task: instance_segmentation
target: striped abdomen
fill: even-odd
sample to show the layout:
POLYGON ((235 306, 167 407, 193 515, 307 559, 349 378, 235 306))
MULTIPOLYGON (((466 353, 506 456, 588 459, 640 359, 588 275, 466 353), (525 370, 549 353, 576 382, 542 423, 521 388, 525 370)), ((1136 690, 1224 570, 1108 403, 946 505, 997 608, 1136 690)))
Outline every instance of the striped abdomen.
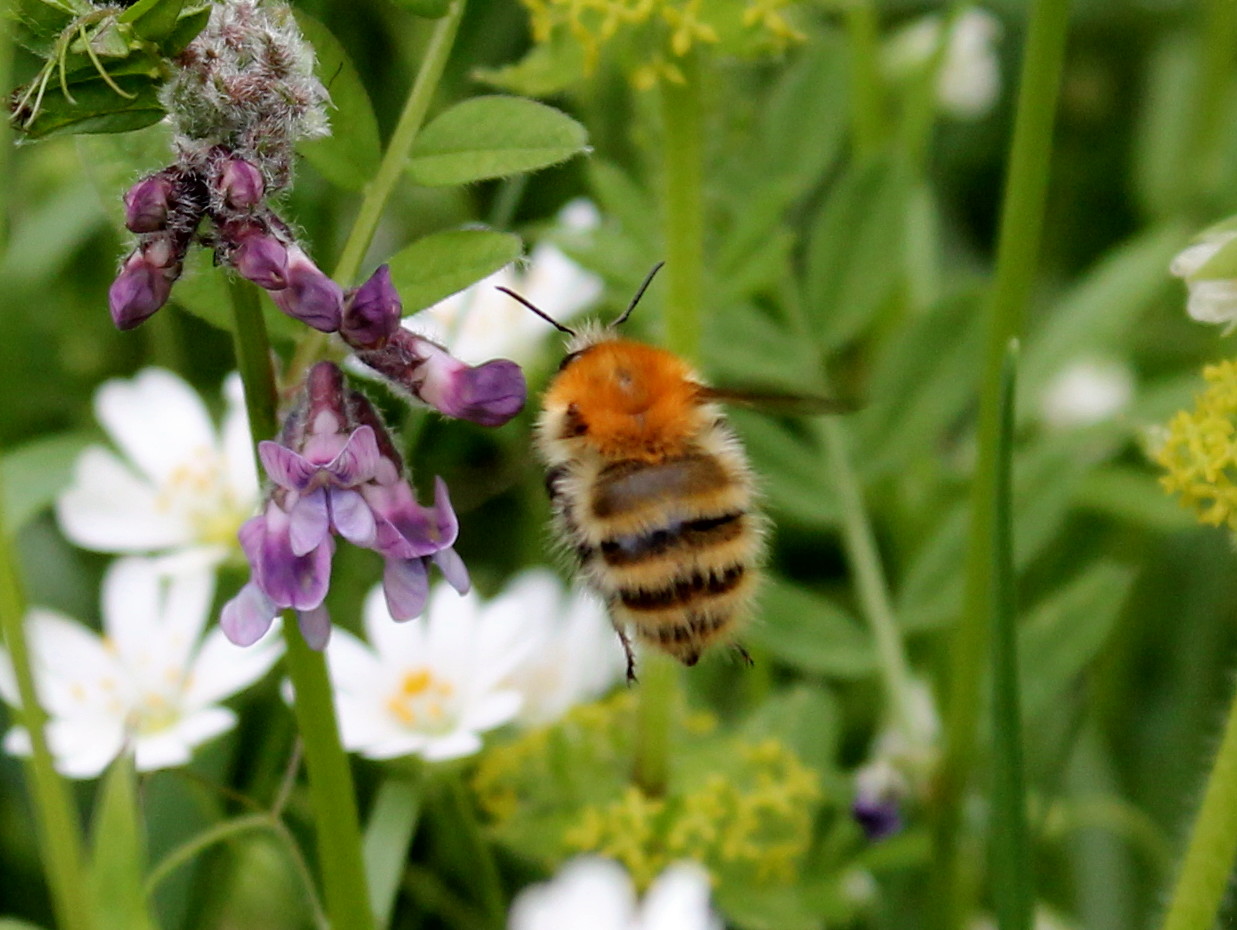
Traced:
POLYGON ((598 465, 591 475, 550 473, 551 492, 555 493, 559 520, 574 545, 584 573, 606 599, 617 627, 629 627, 643 640, 691 666, 708 645, 731 634, 752 595, 761 545, 761 518, 752 512, 752 490, 745 464, 732 447, 722 455, 699 450, 654 462, 626 459, 598 465))

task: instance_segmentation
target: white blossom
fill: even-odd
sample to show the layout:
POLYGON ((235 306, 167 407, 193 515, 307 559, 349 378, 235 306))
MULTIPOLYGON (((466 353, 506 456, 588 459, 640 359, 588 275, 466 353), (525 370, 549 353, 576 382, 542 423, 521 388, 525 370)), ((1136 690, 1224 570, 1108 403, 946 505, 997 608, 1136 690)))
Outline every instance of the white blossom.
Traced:
POLYGON ((654 881, 642 899, 638 900, 631 879, 623 868, 613 861, 583 856, 570 862, 550 882, 531 886, 517 896, 509 913, 508 930, 574 930, 585 927, 595 930, 722 930, 722 922, 709 907, 710 888, 708 876, 698 865, 685 862, 670 866, 654 881))
POLYGON ((1188 289, 1187 314, 1199 323, 1226 324, 1225 335, 1237 325, 1237 277, 1205 277, 1201 274, 1208 263, 1237 238, 1237 230, 1221 228, 1203 234, 1200 239, 1179 253, 1170 264, 1171 273, 1184 279, 1188 289))
MULTIPOLYGON (((126 748, 134 750, 137 770, 146 771, 186 764, 197 746, 234 727, 236 714, 218 703, 262 677, 282 652, 280 638, 270 636, 246 650, 232 645, 217 627, 203 637, 214 591, 214 572, 201 567, 168 573, 149 559, 128 558, 115 561, 104 578, 102 594, 103 636, 76 621, 50 610, 33 608, 26 621, 36 692, 48 716, 45 732, 58 769, 71 778, 93 778, 126 748)), ((18 690, 8 654, 0 652, 0 694, 11 706, 19 706, 18 690)), ((4 747, 10 753, 29 754, 29 733, 16 726, 5 735, 4 747)))
POLYGON ((57 499, 56 512, 62 531, 73 542, 85 548, 110 553, 162 555, 169 570, 182 563, 216 565, 239 547, 235 531, 256 509, 259 487, 239 377, 232 375, 225 384, 227 411, 221 431, 216 429, 200 396, 179 377, 163 369, 149 368, 129 380, 111 380, 100 387, 95 396, 95 415, 123 457, 100 445, 89 446, 76 461, 72 485, 57 499))
POLYGON ((1129 366, 1117 360, 1096 358, 1082 358, 1067 364, 1051 378, 1040 398, 1040 417, 1046 425, 1059 429, 1083 427, 1112 419, 1128 406, 1133 397, 1134 381, 1129 366))
MULTIPOLYGON (((975 120, 987 114, 999 98, 1001 89, 1000 62, 995 48, 1002 32, 1000 21, 992 14, 978 7, 970 7, 957 16, 949 30, 936 79, 937 100, 945 114, 959 120, 975 120)), ((942 40, 943 18, 938 14, 929 14, 914 21, 893 35, 884 50, 884 65, 894 77, 906 77, 929 65, 942 40)))
POLYGON ((433 761, 469 756, 481 748, 481 734, 513 720, 521 708, 521 694, 505 682, 532 646, 519 629, 489 622, 475 593, 460 596, 443 583, 431 590, 428 608, 422 616, 399 624, 391 618, 380 586, 370 592, 364 606, 364 625, 368 645, 340 628, 335 631, 326 649, 344 747, 374 760, 414 755, 433 761))
MULTIPOLYGON (((509 296, 497 290, 498 285, 508 287, 557 320, 564 323, 597 300, 603 290, 601 280, 569 259, 558 247, 545 240, 533 248, 522 270, 510 265, 404 321, 405 327, 445 344, 456 357, 473 365, 496 358, 508 358, 523 365, 534 359, 539 346, 556 330, 509 296)), ((598 225, 599 215, 593 203, 579 199, 566 205, 556 218, 560 228, 569 234, 585 233, 598 225)))

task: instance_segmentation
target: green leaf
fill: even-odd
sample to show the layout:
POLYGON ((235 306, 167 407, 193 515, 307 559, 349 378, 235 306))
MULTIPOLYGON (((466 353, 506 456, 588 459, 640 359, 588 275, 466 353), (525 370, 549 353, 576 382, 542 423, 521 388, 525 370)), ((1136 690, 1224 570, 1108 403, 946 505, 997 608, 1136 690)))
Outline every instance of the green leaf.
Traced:
POLYGON ((391 279, 399 292, 406 314, 426 308, 494 272, 520 257, 523 245, 518 236, 489 230, 468 229, 435 233, 410 244, 390 259, 391 279))
POLYGON ((780 661, 802 671, 845 679, 865 677, 875 670, 875 657, 869 635, 853 618, 827 598, 780 579, 771 579, 760 593, 760 622, 752 626, 746 637, 780 661))
MULTIPOLYGON (((235 324, 226 276, 229 272, 213 265, 213 258, 209 249, 193 248, 185 260, 185 269, 173 288, 169 301, 225 332, 235 333, 235 324)), ((262 296, 262 302, 266 326, 272 340, 294 341, 306 333, 305 326, 280 311, 267 296, 262 296)))
POLYGON ((305 141, 297 145, 297 151, 331 182, 348 190, 361 190, 377 173, 381 159, 381 144, 377 122, 370 99, 353 64, 341 44, 322 23, 298 9, 295 13, 296 20, 306 38, 314 47, 317 59, 316 74, 330 93, 333 107, 330 114, 331 136, 305 141))
POLYGON ((476 69, 472 75, 478 80, 498 88, 530 97, 548 97, 577 84, 586 75, 585 56, 582 44, 569 34, 567 30, 555 30, 548 42, 535 44, 524 58, 516 63, 495 69, 476 69))
POLYGON ((765 701, 744 720, 742 726, 742 732, 757 739, 774 733, 791 748, 804 764, 821 773, 835 769, 842 730, 841 713, 833 696, 822 687, 808 684, 798 684, 791 688, 777 693, 765 701))
POLYGON ((163 117, 164 111, 158 99, 158 83, 148 75, 119 75, 113 77, 114 82, 133 98, 120 96, 100 78, 72 84, 70 88, 76 102, 69 102, 56 87, 50 87, 42 102, 41 109, 31 124, 21 129, 28 138, 41 139, 63 134, 125 132, 151 125, 163 117))
POLYGON ((0 918, 0 930, 46 930, 43 927, 26 921, 14 918, 0 918))
POLYGON ((760 487, 777 522, 813 527, 835 525, 838 519, 838 504, 835 489, 825 480, 823 454, 812 437, 805 435, 786 423, 759 412, 735 409, 729 412, 731 420, 750 456, 754 470, 760 477, 760 487))
POLYGON ((906 170, 894 157, 853 164, 832 187, 813 224, 809 238, 803 288, 804 302, 821 346, 834 349, 850 340, 875 321, 878 312, 890 302, 902 284, 900 271, 904 268, 905 230, 908 197, 913 189, 906 170))
POLYGON ((101 134, 78 136, 75 141, 82 173, 91 185, 118 232, 124 230, 124 211, 123 194, 138 178, 166 166, 172 158, 170 128, 164 121, 136 131, 116 134, 101 134))
POLYGON ((33 440, 11 449, 0 457, 0 475, 3 479, 3 510, 11 533, 15 533, 33 517, 53 503, 58 494, 70 484, 74 465, 79 454, 91 441, 86 434, 70 433, 33 440))
POLYGON ((197 6, 187 10, 183 10, 172 31, 159 45, 161 55, 169 58, 179 54, 205 27, 210 17, 212 4, 208 3, 202 6, 197 6))
POLYGON ((136 34, 149 41, 157 42, 170 36, 175 28, 182 11, 184 0, 140 0, 126 10, 117 18, 120 23, 132 23, 136 34))
POLYGON ((1021 690, 1026 720, 1030 723, 1037 717, 1057 712, 1060 697, 1099 654, 1112 633, 1118 615, 1133 582, 1133 571, 1110 561, 1100 561, 1087 567, 1080 575, 1036 607, 1022 623, 1019 636, 1021 690))
POLYGON ((131 753, 125 753, 112 764, 102 780, 97 797, 92 835, 91 884, 95 907, 96 926, 101 930, 155 930, 144 893, 145 853, 137 794, 137 779, 131 753))
POLYGON ((19 25, 13 31, 15 40, 28 50, 41 57, 45 58, 49 56, 58 37, 76 18, 92 10, 92 6, 85 0, 18 0, 10 6, 10 15, 19 25))
POLYGON ((583 126, 559 110, 525 98, 505 96, 482 96, 463 101, 438 116, 421 132, 413 146, 408 166, 409 175, 415 182, 429 186, 446 186, 508 176, 557 164, 587 149, 587 134, 583 126))

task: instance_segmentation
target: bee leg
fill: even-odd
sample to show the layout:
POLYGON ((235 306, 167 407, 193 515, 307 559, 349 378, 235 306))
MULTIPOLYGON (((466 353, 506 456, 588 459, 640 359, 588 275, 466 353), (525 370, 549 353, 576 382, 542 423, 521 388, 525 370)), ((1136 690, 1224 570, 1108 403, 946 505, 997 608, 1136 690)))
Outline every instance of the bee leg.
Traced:
POLYGON ((625 651, 626 659, 626 679, 629 686, 637 683, 637 678, 635 670, 635 661, 634 652, 629 638, 626 632, 621 628, 615 625, 615 630, 625 651))
POLYGON ((744 664, 750 667, 754 666, 754 661, 749 653, 741 644, 735 643, 734 648, 738 653, 744 664))

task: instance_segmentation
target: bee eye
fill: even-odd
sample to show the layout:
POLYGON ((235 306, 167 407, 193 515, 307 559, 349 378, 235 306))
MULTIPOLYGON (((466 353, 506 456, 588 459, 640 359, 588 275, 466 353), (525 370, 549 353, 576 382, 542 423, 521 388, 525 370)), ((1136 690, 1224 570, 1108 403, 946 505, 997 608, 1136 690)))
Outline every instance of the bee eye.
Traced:
POLYGON ((567 366, 577 359, 581 352, 575 351, 567 354, 561 361, 558 367, 559 372, 563 371, 567 366))

